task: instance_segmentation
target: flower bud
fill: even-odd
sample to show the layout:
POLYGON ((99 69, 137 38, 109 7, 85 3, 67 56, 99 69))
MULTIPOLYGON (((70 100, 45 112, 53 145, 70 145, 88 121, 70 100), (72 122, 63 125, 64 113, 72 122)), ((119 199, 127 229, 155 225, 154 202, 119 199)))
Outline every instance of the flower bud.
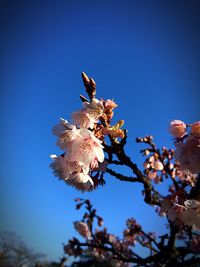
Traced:
POLYGON ((89 84, 90 80, 87 75, 83 72, 82 73, 82 78, 84 82, 84 84, 87 83, 85 84, 89 84))
POLYGON ((88 225, 85 223, 80 221, 76 221, 75 223, 74 221, 74 226, 75 228, 79 233, 82 237, 86 238, 90 238, 91 236, 91 235, 88 225))
POLYGON ((150 154, 150 152, 147 148, 144 152, 145 157, 146 156, 150 154))
POLYGON ((154 161, 153 164, 153 166, 152 166, 155 170, 160 171, 162 171, 164 167, 163 168, 163 164, 159 161, 154 161))
POLYGON ((192 124, 191 132, 196 136, 199 136, 200 138, 200 121, 198 121, 192 124))
POLYGON ((184 136, 186 132, 186 126, 184 122, 180 120, 173 120, 170 124, 169 132, 175 137, 178 138, 180 138, 184 136))

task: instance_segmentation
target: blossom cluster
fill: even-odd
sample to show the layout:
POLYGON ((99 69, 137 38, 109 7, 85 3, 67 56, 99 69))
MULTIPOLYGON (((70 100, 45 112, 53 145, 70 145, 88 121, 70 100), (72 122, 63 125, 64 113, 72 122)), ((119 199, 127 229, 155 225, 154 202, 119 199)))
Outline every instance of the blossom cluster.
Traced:
MULTIPOLYGON (((173 150, 168 150, 164 147, 163 147, 161 152, 154 149, 149 156, 148 156, 143 165, 145 170, 146 171, 144 171, 148 178, 152 180, 156 183, 161 183, 163 180, 162 176, 167 174, 167 170, 170 174, 170 172, 174 167, 173 163, 170 162, 173 156, 173 150)), ((145 155, 147 155, 151 152, 149 150, 145 150, 145 155)))
POLYGON ((184 171, 185 170, 189 171, 193 174, 197 174, 200 173, 200 121, 198 121, 192 124, 185 124, 183 121, 179 120, 173 120, 170 125, 170 129, 169 129, 171 133, 175 138, 175 146, 176 148, 175 153, 175 157, 177 161, 180 165, 179 169, 184 171), (190 127, 190 132, 189 130, 190 127))
POLYGON ((92 177, 92 171, 98 170, 99 166, 105 171, 105 167, 103 146, 103 142, 107 134, 117 137, 122 137, 121 129, 119 129, 122 124, 115 126, 110 126, 110 122, 113 116, 113 109, 117 107, 117 104, 113 101, 109 99, 105 101, 94 98, 95 93, 94 88, 94 80, 88 78, 84 73, 83 77, 87 88, 88 84, 92 85, 92 97, 89 93, 90 101, 85 98, 81 97, 83 101, 83 108, 72 113, 72 118, 73 124, 69 123, 68 121, 61 118, 59 124, 53 128, 53 134, 58 137, 57 144, 64 152, 61 156, 51 155, 53 161, 50 166, 53 170, 54 174, 64 181, 68 184, 73 186, 80 191, 87 191, 91 190, 97 186, 96 177, 92 177))
POLYGON ((54 174, 65 181, 67 183, 74 186, 79 190, 84 191, 90 190, 94 186, 93 181, 89 175, 89 172, 91 168, 93 169, 97 167, 99 162, 103 162, 104 158, 103 147, 100 140, 95 137, 93 133, 89 130, 84 128, 77 128, 76 125, 69 124, 66 120, 61 119, 59 124, 53 128, 53 133, 58 136, 57 146, 66 151, 61 156, 51 155, 52 159, 54 160, 51 166, 54 170, 54 174))
POLYGON ((134 218, 129 218, 126 223, 126 227, 123 233, 122 239, 115 235, 108 232, 107 228, 103 227, 102 218, 96 214, 96 209, 93 209, 91 204, 89 200, 78 199, 74 200, 79 203, 75 207, 79 210, 85 204, 86 212, 81 221, 75 221, 74 226, 77 232, 86 240, 82 242, 76 238, 70 239, 67 244, 64 248, 65 253, 70 256, 72 255, 76 257, 79 256, 86 255, 96 259, 98 262, 102 262, 106 263, 106 266, 115 267, 131 267, 130 263, 126 260, 130 258, 137 262, 140 258, 137 254, 133 252, 133 248, 137 244, 150 250, 155 252, 157 244, 156 240, 156 236, 154 233, 150 232, 147 233, 143 231, 142 226, 138 224, 134 218), (97 220, 97 227, 95 227, 95 219, 97 220))
POLYGON ((78 233, 85 239, 86 239, 87 243, 81 243, 78 239, 74 238, 68 241, 68 244, 64 248, 66 254, 71 255, 80 256, 84 254, 85 252, 81 246, 84 244, 88 244, 87 255, 93 258, 98 259, 99 262, 103 262, 108 264, 108 266, 119 267, 129 267, 130 265, 122 260, 126 257, 132 257, 133 255, 131 248, 138 241, 135 241, 140 239, 144 246, 148 246, 149 240, 147 242, 146 238, 140 238, 141 227, 133 218, 127 219, 127 229, 124 230, 124 238, 120 238, 115 235, 108 232, 106 227, 102 228, 103 224, 102 218, 96 214, 96 209, 93 209, 91 204, 89 200, 78 199, 74 200, 79 203, 76 206, 77 209, 80 209, 82 205, 85 205, 87 211, 84 215, 82 220, 74 222, 74 226, 78 233), (94 218, 96 218, 98 227, 94 227, 94 218))
POLYGON ((171 221, 178 225, 182 226, 186 225, 192 227, 193 229, 200 230, 200 203, 198 200, 192 199, 186 199, 187 196, 181 193, 175 193, 173 194, 168 196, 163 200, 162 205, 161 212, 166 213, 170 221, 171 221))

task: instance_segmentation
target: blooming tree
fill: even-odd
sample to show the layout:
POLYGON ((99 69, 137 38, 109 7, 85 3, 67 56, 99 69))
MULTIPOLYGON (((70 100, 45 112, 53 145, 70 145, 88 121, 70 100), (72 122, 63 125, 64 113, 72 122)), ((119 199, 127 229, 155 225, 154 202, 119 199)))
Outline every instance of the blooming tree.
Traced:
POLYGON ((169 132, 173 135, 175 149, 157 148, 152 136, 148 135, 142 138, 137 138, 135 142, 144 144, 145 148, 141 150, 144 160, 143 168, 139 168, 137 164, 125 152, 127 137, 127 131, 122 128, 124 121, 120 120, 114 126, 112 123, 113 111, 118 105, 112 100, 96 99, 96 84, 93 79, 82 73, 83 82, 87 93, 87 97, 80 95, 83 107, 79 110, 72 113, 72 124, 63 119, 53 129, 53 133, 58 137, 57 144, 64 152, 60 155, 50 155, 53 160, 50 166, 56 176, 82 192, 94 190, 105 183, 105 174, 107 173, 119 180, 134 183, 139 183, 143 185, 142 196, 145 203, 153 207, 158 216, 166 216, 168 223, 168 229, 166 234, 158 236, 153 232, 145 232, 134 218, 128 218, 122 239, 110 233, 103 226, 103 219, 96 212, 89 200, 81 199, 76 199, 76 208, 85 207, 86 211, 81 220, 74 223, 75 228, 85 241, 80 241, 76 238, 72 238, 64 247, 65 254, 77 257, 87 255, 113 266, 200 266, 200 136, 200 121, 191 124, 187 124, 180 120, 175 120, 170 123, 169 132), (164 196, 158 191, 157 184, 167 181, 171 183, 168 194, 164 196), (137 243, 149 250, 149 256, 143 257, 136 253, 134 249, 137 243), (128 167, 131 171, 131 176, 112 170, 114 165, 128 167))

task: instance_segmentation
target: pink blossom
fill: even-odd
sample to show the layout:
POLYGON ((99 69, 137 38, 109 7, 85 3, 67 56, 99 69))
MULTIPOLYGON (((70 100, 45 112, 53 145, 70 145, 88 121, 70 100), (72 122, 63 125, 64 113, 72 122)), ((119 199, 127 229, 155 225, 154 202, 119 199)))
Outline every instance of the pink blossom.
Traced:
POLYGON ((70 162, 66 157, 51 155, 53 156, 51 156, 54 161, 52 162, 50 166, 53 170, 55 176, 57 176, 61 179, 62 179, 68 184, 73 186, 77 189, 81 191, 88 191, 92 189, 94 185, 93 181, 89 175, 88 174, 89 170, 89 166, 76 162, 70 162))
POLYGON ((76 135, 75 139, 74 139, 69 143, 67 144, 68 152, 68 156, 70 159, 70 161, 77 161, 82 162, 85 164, 90 164, 94 162, 92 161, 98 160, 99 162, 103 162, 104 158, 103 147, 100 140, 96 138, 92 132, 86 129, 80 129, 79 131, 79 135, 76 135))
POLYGON ((113 100, 107 99, 109 100, 104 101, 104 105, 105 109, 113 109, 117 107, 118 106, 113 100))
POLYGON ((53 127, 52 132, 52 133, 58 137, 59 137, 63 134, 64 134, 66 130, 72 129, 74 127, 70 127, 70 125, 67 120, 65 120, 62 118, 60 118, 60 121, 58 125, 57 123, 57 125, 53 127))
POLYGON ((80 130, 75 127, 77 126, 68 123, 68 121, 61 118, 59 124, 53 127, 52 131, 54 135, 55 135, 59 138, 57 142, 57 144, 60 148, 64 150, 67 148, 67 144, 68 144, 75 139, 76 139, 77 136, 80 136, 80 133, 79 135, 80 130))
POLYGON ((184 136, 186 132, 186 126, 184 122, 180 120, 173 120, 170 124, 169 132, 175 137, 178 138, 180 138, 184 136))
POLYGON ((99 119, 99 118, 103 113, 103 107, 102 103, 98 100, 97 99, 93 99, 91 103, 85 102, 83 104, 83 109, 80 110, 72 113, 72 118, 75 124, 81 128, 89 128, 93 129, 94 125, 94 123, 97 123, 99 119))
POLYGON ((53 128, 53 132, 59 137, 57 143, 61 148, 65 150, 63 156, 58 157, 55 155, 52 156, 53 162, 50 166, 53 170, 55 175, 64 180, 66 183, 71 185, 82 191, 86 191, 91 190, 94 186, 93 180, 89 175, 90 170, 92 170, 98 167, 98 162, 102 163, 104 160, 103 146, 101 145, 101 141, 95 137, 93 133, 90 130, 82 128, 78 130, 75 125, 70 125, 66 120, 60 119, 60 124, 53 128))
POLYGON ((68 122, 68 121, 62 118, 61 117, 58 125, 57 123, 56 127, 55 125, 52 130, 53 134, 59 137, 63 135, 64 134, 66 130, 72 130, 76 128, 75 126, 69 123, 68 122))
POLYGON ((91 233, 87 224, 83 222, 79 221, 75 221, 77 222, 74 222, 74 226, 75 228, 81 236, 87 239, 91 237, 91 233))
POLYGON ((54 132, 59 138, 57 142, 61 149, 63 149, 67 150, 68 156, 69 161, 77 161, 82 162, 85 164, 89 164, 93 162, 96 158, 99 162, 103 162, 104 158, 103 147, 100 140, 94 136, 94 134, 90 131, 84 128, 78 129, 74 125, 70 125, 70 128, 66 125, 64 120, 61 120, 60 125, 54 127, 54 132))
POLYGON ((177 199, 172 196, 168 196, 167 198, 163 200, 163 204, 161 210, 163 212, 167 213, 167 215, 170 221, 174 222, 177 224, 182 224, 186 225, 191 226, 195 229, 196 229, 200 230, 200 202, 196 200, 192 199, 189 199, 184 201, 180 199, 178 200, 184 203, 180 204, 176 203, 177 199), (174 198, 174 202, 173 199, 173 198, 174 198))
POLYGON ((198 137, 200 137, 200 121, 198 121, 194 123, 193 122, 191 130, 192 134, 193 134, 198 137))
POLYGON ((175 146, 176 146, 175 155, 174 155, 176 159, 180 164, 180 170, 189 170, 191 173, 196 174, 200 172, 200 137, 197 137, 192 135, 188 137, 185 143, 176 143, 175 146))
POLYGON ((93 129, 95 121, 96 122, 98 121, 93 117, 85 110, 79 110, 81 111, 77 111, 73 113, 72 114, 72 118, 74 122, 74 123, 82 128, 89 128, 93 129))

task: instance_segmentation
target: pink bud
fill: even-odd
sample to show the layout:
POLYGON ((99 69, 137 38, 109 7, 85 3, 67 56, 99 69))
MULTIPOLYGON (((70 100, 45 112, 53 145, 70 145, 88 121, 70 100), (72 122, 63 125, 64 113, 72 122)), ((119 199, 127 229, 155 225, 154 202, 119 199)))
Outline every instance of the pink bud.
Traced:
POLYGON ((170 124, 169 132, 174 136, 177 138, 180 138, 184 136, 186 132, 186 126, 184 122, 180 120, 173 120, 170 124))
POLYGON ((79 233, 82 237, 86 238, 90 238, 91 236, 91 235, 88 225, 85 223, 80 221, 76 221, 75 223, 74 221, 74 226, 75 228, 79 233))
POLYGON ((198 121, 192 124, 191 132, 196 136, 200 136, 200 121, 198 121))
POLYGON ((154 163, 153 161, 153 166, 152 166, 155 170, 160 171, 162 171, 164 167, 163 168, 163 164, 159 161, 155 161, 154 163))

